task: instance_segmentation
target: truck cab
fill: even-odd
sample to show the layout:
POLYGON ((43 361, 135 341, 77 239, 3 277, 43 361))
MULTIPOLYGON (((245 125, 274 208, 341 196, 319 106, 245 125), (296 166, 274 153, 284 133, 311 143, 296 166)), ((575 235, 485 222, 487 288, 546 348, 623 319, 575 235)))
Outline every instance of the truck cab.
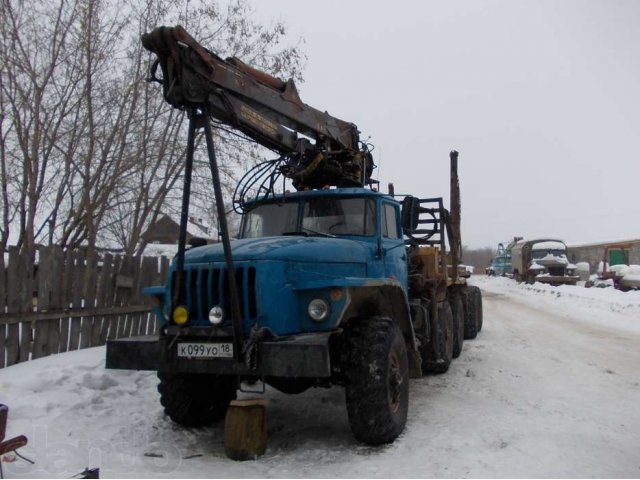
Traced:
POLYGON ((539 282, 556 286, 561 285, 575 285, 580 278, 575 274, 576 266, 570 263, 567 258, 567 248, 564 242, 558 239, 541 238, 529 240, 521 240, 516 243, 511 250, 512 262, 514 278, 519 282, 524 281, 530 283, 539 282))
MULTIPOLYGON (((352 299, 348 294, 349 288, 370 283, 386 284, 397 292, 397 299, 406 305, 407 275, 406 255, 400 222, 400 204, 391 197, 363 188, 348 188, 289 193, 247 205, 247 210, 242 219, 239 238, 231 242, 242 313, 244 334, 249 337, 252 329, 265 328, 274 336, 334 330, 344 321, 352 299)), ((230 309, 225 296, 225 268, 222 244, 212 244, 187 251, 185 255, 186 283, 181 296, 188 316, 180 326, 230 326, 230 309)), ((172 305, 173 280, 176 267, 174 263, 157 309, 165 326, 174 323, 171 314, 178 305, 172 305)))

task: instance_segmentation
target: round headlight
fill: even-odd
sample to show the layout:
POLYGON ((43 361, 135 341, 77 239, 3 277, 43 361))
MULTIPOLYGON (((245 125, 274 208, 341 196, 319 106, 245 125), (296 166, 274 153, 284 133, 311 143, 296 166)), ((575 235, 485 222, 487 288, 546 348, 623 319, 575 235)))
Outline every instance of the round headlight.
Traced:
POLYGON ((189 314, 187 308, 183 306, 179 306, 174 309, 172 317, 175 324, 180 325, 181 325, 185 324, 188 320, 189 314))
POLYGON ((329 307, 328 303, 324 300, 319 298, 313 300, 309 303, 307 311, 310 317, 315 321, 319 322, 324 320, 328 315, 329 311, 329 307))
POLYGON ((215 325, 218 325, 222 323, 224 317, 224 313, 222 307, 218 305, 217 305, 213 307, 212 308, 209 313, 209 322, 215 325))

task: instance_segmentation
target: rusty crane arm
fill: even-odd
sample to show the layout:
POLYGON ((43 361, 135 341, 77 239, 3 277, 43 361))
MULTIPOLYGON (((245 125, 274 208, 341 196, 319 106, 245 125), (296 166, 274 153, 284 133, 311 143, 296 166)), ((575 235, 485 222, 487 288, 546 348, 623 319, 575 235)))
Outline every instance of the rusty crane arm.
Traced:
POLYGON ((373 158, 365 146, 361 146, 358 129, 354 124, 339 119, 303 103, 292 80, 283 81, 247 65, 236 58, 223 59, 202 46, 181 26, 171 27, 159 27, 142 36, 143 47, 157 55, 157 60, 152 70, 152 78, 162 83, 164 96, 168 103, 180 109, 205 105, 211 117, 242 132, 262 145, 277 152, 287 160, 281 172, 291 180, 296 188, 319 188, 326 185, 345 186, 363 186, 369 183, 373 167, 373 158), (162 69, 162 78, 158 79, 155 74, 158 66, 162 69))

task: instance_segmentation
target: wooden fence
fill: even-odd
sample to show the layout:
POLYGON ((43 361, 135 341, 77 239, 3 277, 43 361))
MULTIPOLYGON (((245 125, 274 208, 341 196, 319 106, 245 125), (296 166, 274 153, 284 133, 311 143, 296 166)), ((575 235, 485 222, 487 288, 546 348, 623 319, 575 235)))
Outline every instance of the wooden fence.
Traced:
POLYGON ((100 255, 91 250, 64 250, 58 246, 39 247, 34 261, 14 247, 10 248, 6 266, 0 269, 0 368, 47 355, 102 345, 109 339, 149 334, 157 331, 156 319, 150 312, 150 305, 141 293, 141 287, 162 284, 170 263, 166 257, 133 257, 108 254, 100 255))

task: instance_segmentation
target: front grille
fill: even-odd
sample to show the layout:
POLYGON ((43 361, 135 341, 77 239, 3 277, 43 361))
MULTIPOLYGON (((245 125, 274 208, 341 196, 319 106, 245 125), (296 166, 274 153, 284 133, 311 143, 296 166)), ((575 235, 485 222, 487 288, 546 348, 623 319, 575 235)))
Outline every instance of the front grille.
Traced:
MULTIPOLYGON (((225 267, 195 266, 185 265, 184 282, 180 297, 182 302, 186 305, 190 313, 191 322, 208 322, 208 313, 213 306, 220 305, 224 308, 226 319, 225 324, 230 322, 230 314, 231 310, 229 285, 227 271, 225 267)), ((256 290, 256 267, 240 266, 235 268, 235 280, 240 302, 241 317, 246 321, 255 320, 258 314, 258 310, 256 290)), ((173 272, 171 282, 172 291, 176 282, 176 272, 173 272)))
POLYGON ((551 276, 564 276, 565 274, 565 267, 561 266, 559 267, 549 267, 547 268, 548 272, 551 276))

